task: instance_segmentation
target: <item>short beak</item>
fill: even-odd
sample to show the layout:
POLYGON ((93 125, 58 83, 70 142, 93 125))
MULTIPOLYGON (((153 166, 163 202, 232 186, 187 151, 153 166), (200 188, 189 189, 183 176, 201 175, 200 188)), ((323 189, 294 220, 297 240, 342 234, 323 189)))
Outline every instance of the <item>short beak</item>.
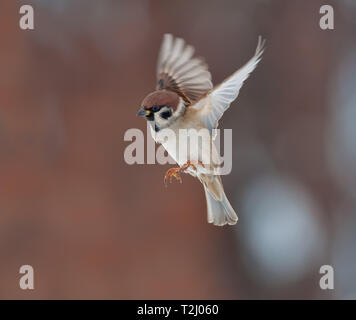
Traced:
POLYGON ((143 108, 139 109, 139 110, 137 114, 137 116, 146 116, 150 114, 150 111, 148 110, 144 110, 146 109, 143 108))

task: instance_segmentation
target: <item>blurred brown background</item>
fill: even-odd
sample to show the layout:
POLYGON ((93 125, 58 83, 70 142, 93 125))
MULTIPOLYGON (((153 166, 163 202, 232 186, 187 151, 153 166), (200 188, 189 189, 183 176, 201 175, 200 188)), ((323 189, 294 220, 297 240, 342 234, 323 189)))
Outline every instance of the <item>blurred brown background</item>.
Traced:
POLYGON ((35 299, 39 298, 154 299, 189 298, 200 299, 320 298, 325 299, 356 298, 356 138, 356 59, 356 2, 351 0, 327 1, 335 9, 335 30, 322 31, 319 26, 319 8, 326 1, 310 0, 189 1, 39 0, 17 1, 5 0, 0 8, 0 298, 35 299), (154 88, 156 60, 162 35, 169 31, 195 46, 197 54, 207 58, 215 85, 237 69, 253 55, 259 34, 267 39, 267 48, 261 63, 243 87, 238 98, 220 122, 221 128, 232 128, 234 149, 232 174, 223 177, 227 195, 241 218, 236 226, 220 228, 207 224, 204 192, 199 182, 187 175, 183 175, 183 184, 175 183, 164 189, 163 176, 169 165, 127 165, 124 160, 124 132, 132 127, 146 130, 145 122, 135 115, 143 97, 154 88), (35 291, 22 291, 18 285, 20 265, 31 264, 35 271, 35 291), (22 4, 32 4, 35 11, 35 29, 27 32, 19 28, 19 9, 22 4), (333 265, 335 272, 335 290, 324 291, 319 288, 319 267, 325 264, 333 265))

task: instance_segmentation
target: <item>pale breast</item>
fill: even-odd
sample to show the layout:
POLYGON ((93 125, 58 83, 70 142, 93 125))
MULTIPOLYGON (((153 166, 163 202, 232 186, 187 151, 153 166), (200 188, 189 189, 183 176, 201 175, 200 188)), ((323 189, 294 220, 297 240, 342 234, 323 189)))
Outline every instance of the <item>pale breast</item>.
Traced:
MULTIPOLYGON (((181 120, 177 120, 168 128, 163 129, 156 133, 151 127, 151 132, 154 139, 157 143, 161 143, 167 151, 170 156, 177 162, 179 166, 183 166, 189 160, 193 162, 203 162, 205 167, 197 166, 199 176, 200 173, 208 174, 212 172, 212 159, 216 157, 216 151, 214 145, 211 143, 212 139, 210 133, 203 125, 200 121, 196 121, 193 117, 185 117, 181 120)), ((195 176, 197 173, 193 170, 189 169, 188 172, 195 176)))

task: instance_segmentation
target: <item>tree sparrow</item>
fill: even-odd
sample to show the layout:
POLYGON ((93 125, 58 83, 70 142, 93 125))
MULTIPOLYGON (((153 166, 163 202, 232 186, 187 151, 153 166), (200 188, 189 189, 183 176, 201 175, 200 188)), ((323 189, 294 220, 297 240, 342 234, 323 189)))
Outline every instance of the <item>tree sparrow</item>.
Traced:
POLYGON ((147 95, 142 102, 138 116, 144 116, 149 122, 152 135, 155 141, 162 144, 170 156, 178 163, 179 167, 168 170, 164 178, 165 183, 173 177, 181 182, 179 173, 184 171, 199 179, 204 187, 207 203, 207 214, 208 222, 219 226, 236 224, 238 217, 225 195, 219 171, 219 155, 213 143, 214 137, 214 130, 218 125, 218 121, 236 98, 243 83, 255 68, 260 60, 264 49, 264 41, 259 37, 255 54, 248 62, 219 85, 214 88, 211 81, 211 76, 207 66, 201 58, 193 57, 194 47, 185 44, 183 39, 175 38, 170 34, 165 34, 162 43, 158 60, 157 71, 157 86, 155 91, 147 95), (180 133, 181 129, 186 129, 187 135, 187 150, 181 149, 182 139, 180 133), (208 133, 202 136, 202 145, 196 142, 197 136, 204 130, 208 133), (177 154, 178 148, 182 154, 177 154))

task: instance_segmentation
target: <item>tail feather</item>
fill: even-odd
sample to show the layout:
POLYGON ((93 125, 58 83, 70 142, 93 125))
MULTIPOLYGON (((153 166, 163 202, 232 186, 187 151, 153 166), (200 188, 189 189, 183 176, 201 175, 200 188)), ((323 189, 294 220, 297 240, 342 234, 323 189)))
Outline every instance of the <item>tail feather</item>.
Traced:
POLYGON ((221 201, 215 199, 210 193, 204 184, 204 188, 207 202, 207 212, 208 222, 218 226, 222 226, 226 224, 233 225, 239 220, 236 213, 232 207, 226 196, 222 190, 222 197, 221 201))

